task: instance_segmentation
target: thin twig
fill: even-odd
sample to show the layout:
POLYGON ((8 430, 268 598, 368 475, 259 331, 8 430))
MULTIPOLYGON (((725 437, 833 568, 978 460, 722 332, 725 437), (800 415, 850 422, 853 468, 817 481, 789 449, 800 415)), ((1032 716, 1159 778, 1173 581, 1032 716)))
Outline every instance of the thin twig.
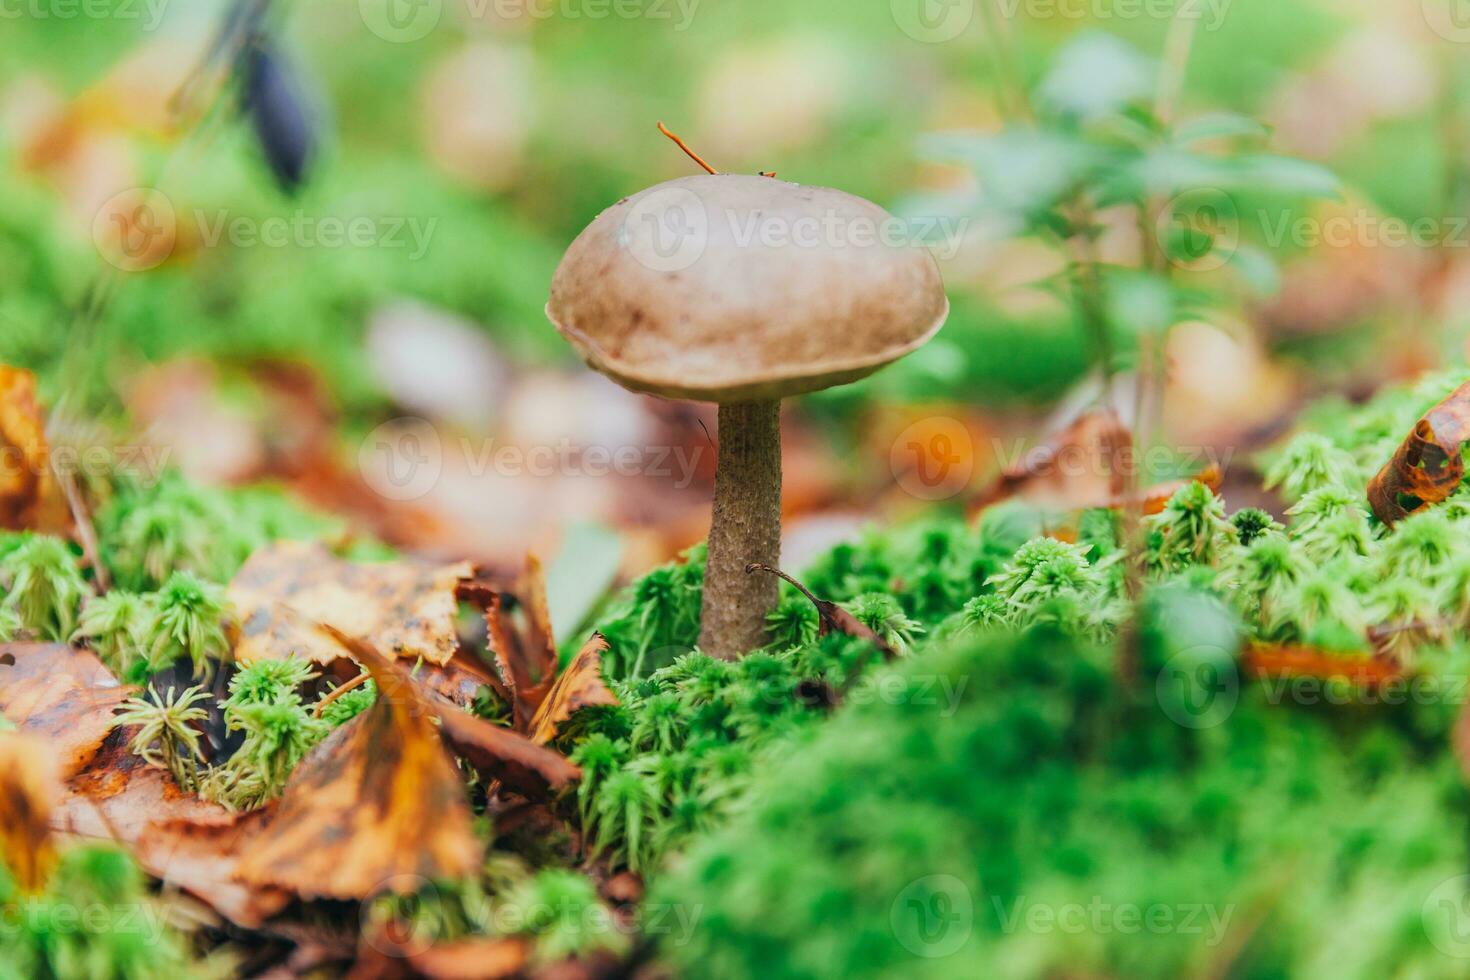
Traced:
POLYGON ((75 474, 56 467, 55 474, 66 498, 83 552, 92 566, 98 592, 103 595, 110 590, 110 582, 107 570, 100 558, 100 551, 94 527, 84 499, 76 483, 75 474))
POLYGON ((671 140, 677 145, 693 160, 710 174, 715 175, 719 173, 694 151, 678 136, 669 130, 660 120, 657 125, 660 132, 671 140))
POLYGON ((806 587, 785 572, 765 564, 755 562, 746 564, 745 569, 746 575, 758 570, 766 572, 782 579, 802 593, 813 605, 820 607, 821 603, 814 594, 809 591, 806 587))
POLYGON ((313 717, 320 717, 325 707, 335 701, 344 694, 361 686, 371 678, 371 674, 364 671, 349 681, 337 687, 317 702, 313 710, 313 717))

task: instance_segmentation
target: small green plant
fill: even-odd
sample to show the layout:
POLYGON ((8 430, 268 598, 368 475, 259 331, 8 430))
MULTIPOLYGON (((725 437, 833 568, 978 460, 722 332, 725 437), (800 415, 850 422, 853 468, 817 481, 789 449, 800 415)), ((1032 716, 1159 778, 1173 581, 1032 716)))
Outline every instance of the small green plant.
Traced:
MULTIPOLYGON (((316 677, 311 663, 295 658, 257 661, 241 669, 231 680, 229 697, 222 703, 227 730, 244 732, 244 740, 227 762, 212 769, 204 785, 204 795, 237 809, 252 809, 279 795, 297 764, 331 730, 332 724, 324 718, 317 718, 303 702, 299 689, 316 677)), ((327 711, 352 695, 352 691, 327 707, 327 711)))
POLYGON ((1299 501, 1310 492, 1329 487, 1361 487, 1361 481, 1358 467, 1350 453, 1341 449, 1325 436, 1312 432, 1302 432, 1285 445, 1266 470, 1264 484, 1267 489, 1279 487, 1284 497, 1293 502, 1299 501))
POLYGON ((1203 483, 1191 482, 1174 493, 1161 512, 1145 519, 1145 527, 1150 535, 1151 545, 1147 559, 1150 567, 1164 573, 1179 571, 1191 565, 1213 565, 1236 538, 1236 526, 1226 519, 1224 503, 1203 483))
POLYGON ((89 591, 70 546, 59 538, 41 535, 24 535, 0 560, 0 587, 6 591, 3 604, 23 626, 45 640, 65 643, 75 629, 79 607, 89 591))
POLYGON ((1243 508, 1232 515, 1231 522, 1235 529, 1237 538, 1241 545, 1248 546, 1265 533, 1283 530, 1282 526, 1267 512, 1259 508, 1243 508))
POLYGON ((210 701, 208 694, 196 687, 186 688, 176 696, 174 688, 170 687, 166 695, 160 696, 156 689, 150 688, 148 697, 135 697, 125 703, 123 712, 116 717, 113 723, 115 727, 139 726, 129 742, 129 749, 149 764, 168 771, 181 788, 191 791, 197 787, 196 767, 205 761, 197 725, 208 719, 207 711, 198 705, 210 701))
POLYGON ((17 640, 21 635, 25 627, 18 611, 5 604, 0 604, 0 643, 7 643, 17 640))
POLYGON ((156 610, 149 650, 149 669, 155 672, 165 669, 181 658, 189 658, 195 678, 209 677, 213 671, 213 664, 228 657, 231 648, 224 624, 230 613, 230 605, 222 587, 202 580, 189 572, 177 571, 170 575, 156 596, 156 610))
POLYGON ((90 597, 83 608, 79 623, 71 638, 72 643, 85 641, 116 676, 131 681, 136 680, 139 668, 147 665, 150 642, 158 613, 153 597, 115 588, 105 595, 90 597))

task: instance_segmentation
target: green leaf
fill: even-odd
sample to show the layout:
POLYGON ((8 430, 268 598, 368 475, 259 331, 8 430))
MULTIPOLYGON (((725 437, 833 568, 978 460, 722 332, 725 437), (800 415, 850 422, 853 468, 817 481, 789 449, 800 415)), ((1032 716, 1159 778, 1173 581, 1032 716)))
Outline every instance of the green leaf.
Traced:
POLYGON ((1270 133, 1269 127, 1255 119, 1234 113, 1212 113, 1181 124, 1175 128, 1172 138, 1175 145, 1186 146, 1198 142, 1218 139, 1251 138, 1265 139, 1270 133))
POLYGON ((566 640, 588 618, 596 605, 607 593, 614 583, 622 559, 623 545, 621 537, 614 531, 594 523, 578 523, 567 527, 559 552, 546 569, 547 598, 554 636, 566 640))
POLYGON ((1151 94, 1155 74, 1153 63, 1125 42, 1111 35, 1090 31, 1079 36, 1064 46, 1055 56, 1051 69, 1038 88, 1038 98, 1045 105, 1063 114, 1088 119, 1119 111, 1131 103, 1146 98, 1151 94))

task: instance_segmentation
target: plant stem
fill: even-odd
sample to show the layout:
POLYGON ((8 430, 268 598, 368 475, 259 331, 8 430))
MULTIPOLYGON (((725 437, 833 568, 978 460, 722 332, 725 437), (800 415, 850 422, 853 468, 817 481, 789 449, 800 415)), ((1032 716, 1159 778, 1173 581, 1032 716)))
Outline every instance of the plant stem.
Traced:
POLYGON ((700 647, 707 655, 732 660, 765 643, 765 617, 777 603, 780 585, 776 577, 747 575, 746 566, 752 563, 780 566, 781 470, 779 401, 719 405, 719 440, 717 473, 701 617, 700 647))

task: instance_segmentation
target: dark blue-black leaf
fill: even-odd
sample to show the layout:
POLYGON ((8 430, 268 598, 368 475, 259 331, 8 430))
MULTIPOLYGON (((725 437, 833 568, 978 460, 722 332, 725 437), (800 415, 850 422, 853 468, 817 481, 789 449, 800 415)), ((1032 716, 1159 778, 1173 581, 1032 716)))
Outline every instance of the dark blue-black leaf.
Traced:
POLYGON ((299 74, 283 53, 267 39, 261 38, 246 46, 241 53, 240 72, 243 110, 250 120, 266 162, 281 187, 289 193, 303 184, 319 149, 318 115, 299 74))

